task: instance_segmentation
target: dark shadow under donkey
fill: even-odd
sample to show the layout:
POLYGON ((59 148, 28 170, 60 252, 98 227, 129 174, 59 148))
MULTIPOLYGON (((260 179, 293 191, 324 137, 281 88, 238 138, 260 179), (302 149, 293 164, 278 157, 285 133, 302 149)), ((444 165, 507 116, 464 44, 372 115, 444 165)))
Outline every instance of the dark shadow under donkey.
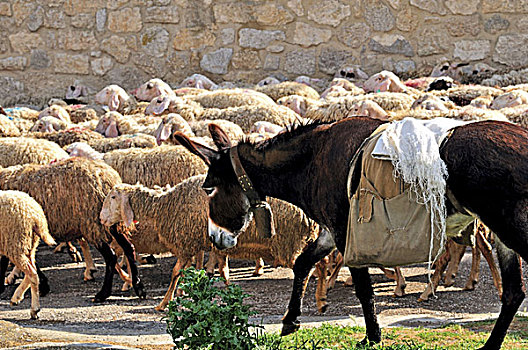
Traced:
MULTIPOLYGON (((383 122, 363 117, 356 117, 329 124, 311 124, 300 126, 257 144, 243 142, 233 148, 228 137, 218 126, 211 124, 210 131, 218 151, 196 143, 179 133, 170 136, 209 164, 209 171, 203 186, 210 196, 210 220, 209 235, 215 246, 221 249, 235 245, 237 236, 242 233, 253 216, 262 218, 262 201, 267 196, 278 198, 298 206, 323 227, 323 232, 317 240, 308 246, 295 262, 293 289, 287 312, 283 319, 283 335, 298 329, 303 294, 311 268, 335 247, 344 252, 349 210, 346 187, 350 161, 361 143, 383 122)), ((506 122, 484 121, 456 127, 448 140, 441 146, 440 153, 447 166, 449 176, 447 180, 448 189, 463 208, 479 217, 498 237, 497 251, 503 280, 502 308, 492 332, 483 349, 500 349, 508 328, 525 295, 521 272, 521 257, 528 262, 528 130, 506 122)), ((363 342, 381 342, 381 331, 376 317, 371 280, 367 268, 351 268, 356 294, 362 306, 366 325, 366 337, 363 342)), ((447 200, 448 213, 455 208, 447 200)))

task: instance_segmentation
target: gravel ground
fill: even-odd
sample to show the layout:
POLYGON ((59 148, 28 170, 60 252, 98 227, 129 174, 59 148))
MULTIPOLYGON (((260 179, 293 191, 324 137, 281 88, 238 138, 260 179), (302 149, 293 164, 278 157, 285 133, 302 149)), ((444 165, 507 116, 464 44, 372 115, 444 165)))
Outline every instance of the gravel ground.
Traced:
MULTIPOLYGON (((166 334, 162 314, 153 309, 162 299, 170 279, 170 273, 175 261, 173 257, 158 258, 158 263, 140 266, 140 274, 147 289, 147 300, 140 300, 131 292, 120 292, 121 283, 117 276, 114 280, 114 294, 104 304, 93 304, 91 300, 100 287, 104 270, 102 258, 93 250, 94 259, 98 268, 95 282, 82 281, 83 264, 71 263, 68 254, 53 254, 50 248, 41 246, 37 255, 37 260, 50 281, 51 293, 41 299, 42 310, 37 321, 29 320, 30 293, 19 306, 10 307, 9 300, 16 286, 9 286, 1 296, 0 309, 0 348, 46 341, 73 341, 123 344, 144 349, 170 348, 170 337, 166 334)), ((454 286, 448 288, 440 286, 437 292, 437 297, 422 303, 417 302, 418 297, 425 287, 427 280, 425 264, 401 269, 407 281, 407 295, 401 298, 391 296, 396 282, 388 280, 378 269, 371 269, 380 323, 385 326, 397 325, 414 326, 437 326, 448 322, 491 318, 500 310, 500 302, 484 258, 481 262, 481 277, 475 291, 462 291, 471 266, 471 255, 469 250, 464 257, 454 286)), ((248 301, 258 313, 258 320, 276 330, 286 309, 291 290, 293 273, 288 269, 266 267, 263 276, 252 277, 253 266, 251 262, 231 261, 231 277, 233 282, 239 284, 251 296, 248 301)), ((349 272, 343 269, 334 289, 328 293, 329 308, 323 316, 317 312, 314 296, 315 280, 310 280, 303 307, 303 321, 342 321, 362 324, 362 312, 352 288, 344 285, 349 272)), ((524 268, 525 279, 528 269, 524 268)))

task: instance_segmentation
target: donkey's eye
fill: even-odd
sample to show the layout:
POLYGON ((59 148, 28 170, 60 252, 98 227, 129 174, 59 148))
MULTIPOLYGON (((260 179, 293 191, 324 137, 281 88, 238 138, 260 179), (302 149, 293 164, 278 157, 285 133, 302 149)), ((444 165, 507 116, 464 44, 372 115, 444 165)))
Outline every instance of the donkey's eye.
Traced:
POLYGON ((202 189, 206 192, 208 196, 212 196, 215 192, 216 188, 214 187, 207 187, 202 189))

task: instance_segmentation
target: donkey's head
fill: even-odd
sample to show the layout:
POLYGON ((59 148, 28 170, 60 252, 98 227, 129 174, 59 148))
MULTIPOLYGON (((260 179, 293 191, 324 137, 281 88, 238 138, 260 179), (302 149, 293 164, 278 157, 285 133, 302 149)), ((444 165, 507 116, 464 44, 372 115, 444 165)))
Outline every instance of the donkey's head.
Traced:
POLYGON ((209 170, 206 178, 202 186, 209 196, 209 222, 208 233, 211 240, 218 249, 226 249, 236 245, 238 236, 246 229, 254 216, 257 229, 264 236, 271 237, 274 233, 271 209, 264 199, 254 188, 243 168, 238 157, 238 149, 233 147, 227 134, 218 126, 211 123, 208 127, 217 150, 208 147, 193 141, 181 132, 176 132, 171 135, 172 141, 179 143, 198 156, 209 165, 209 170))

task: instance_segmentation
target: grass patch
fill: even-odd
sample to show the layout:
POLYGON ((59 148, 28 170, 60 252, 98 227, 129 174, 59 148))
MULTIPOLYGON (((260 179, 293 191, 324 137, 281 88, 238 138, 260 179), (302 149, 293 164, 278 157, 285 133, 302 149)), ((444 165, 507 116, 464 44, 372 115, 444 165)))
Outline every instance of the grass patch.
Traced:
MULTIPOLYGON (((453 324, 440 328, 433 329, 423 328, 406 328, 400 327, 383 329, 383 339, 382 344, 370 347, 361 346, 357 343, 366 335, 363 327, 340 326, 325 324, 317 328, 303 328, 294 334, 281 338, 276 334, 266 334, 266 344, 274 344, 263 349, 282 350, 311 350, 334 349, 356 349, 360 350, 374 349, 397 350, 458 350, 475 349, 483 346, 495 321, 486 321, 484 322, 475 322, 462 325, 453 324)), ((517 317, 513 323, 503 345, 502 349, 528 349, 528 317, 517 317)))

